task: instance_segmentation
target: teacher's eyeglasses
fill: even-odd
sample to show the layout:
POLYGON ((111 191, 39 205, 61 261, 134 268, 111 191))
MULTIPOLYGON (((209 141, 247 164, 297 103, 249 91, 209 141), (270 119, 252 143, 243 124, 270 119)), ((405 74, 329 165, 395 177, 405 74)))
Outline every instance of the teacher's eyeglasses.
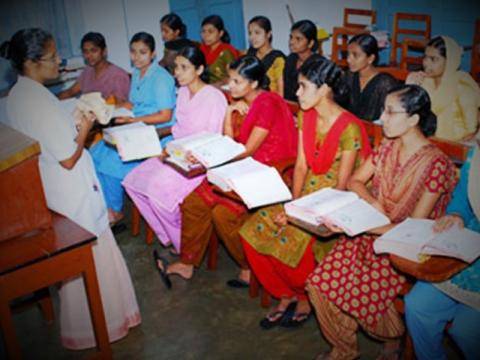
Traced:
POLYGON ((52 56, 48 58, 42 58, 38 59, 38 61, 47 62, 56 63, 60 58, 60 57, 57 53, 52 56))
POLYGON ((389 116, 394 114, 407 113, 407 111, 403 110, 394 110, 382 108, 381 111, 381 113, 389 116))

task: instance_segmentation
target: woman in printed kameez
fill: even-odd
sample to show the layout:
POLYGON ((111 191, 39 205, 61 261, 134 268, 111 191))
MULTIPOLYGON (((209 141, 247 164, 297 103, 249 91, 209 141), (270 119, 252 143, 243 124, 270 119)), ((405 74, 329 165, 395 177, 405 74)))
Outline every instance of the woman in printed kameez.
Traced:
MULTIPOLYGON (((109 338, 112 343, 127 335, 130 328, 140 324, 141 320, 135 294, 126 264, 109 226, 106 207, 89 152, 83 148, 93 120, 83 116, 80 120, 76 129, 73 116, 63 110, 58 99, 43 84, 58 77, 60 60, 53 37, 41 29, 25 29, 17 32, 11 39, 8 52, 8 57, 19 73, 18 81, 10 91, 7 101, 8 124, 14 128, 37 140, 40 144, 42 150, 39 159, 39 167, 48 208, 61 214, 95 235, 97 239, 92 249, 109 338)), ((60 329, 62 345, 67 348, 77 350, 94 347, 96 342, 91 320, 84 282, 81 276, 62 282, 59 292, 60 304, 60 329)))
POLYGON ((283 72, 285 65, 285 55, 279 50, 273 49, 271 44, 272 40, 272 29, 270 20, 266 17, 262 16, 256 16, 249 21, 248 28, 249 41, 251 45, 246 54, 257 56, 262 62, 265 68, 267 77, 269 78, 270 83, 269 90, 277 93, 283 97, 283 72))
MULTIPOLYGON (((447 356, 443 346, 443 342, 446 325, 450 323, 448 332, 460 349, 467 360, 480 359, 480 282, 480 258, 446 281, 431 283, 419 280, 405 298, 405 316, 408 330, 413 340, 416 357, 421 360, 435 359, 446 360, 447 356)), ((436 221, 434 231, 441 232, 455 226, 471 230, 480 233, 480 193, 478 185, 480 181, 480 136, 477 135, 475 144, 470 151, 466 161, 461 170, 460 179, 453 193, 452 199, 446 211, 446 215, 436 221)), ((458 245, 461 246, 462 239, 458 238, 458 245)))
MULTIPOLYGON (((134 35, 130 43, 130 56, 135 68, 132 75, 132 79, 128 101, 118 105, 131 108, 135 117, 128 117, 116 118, 116 124, 124 124, 136 122, 143 122, 147 124, 154 124, 157 128, 171 127, 174 123, 173 113, 175 105, 175 82, 171 75, 162 67, 153 61, 155 57, 155 43, 153 37, 149 34, 140 32, 134 35)), ((109 212, 109 219, 111 223, 119 222, 123 217, 123 212, 124 191, 121 182, 128 173, 142 162, 138 160, 123 162, 115 148, 101 140, 90 149, 99 180, 100 180, 109 212)), ((171 137, 162 138, 163 146, 171 137)))
POLYGON ((208 67, 209 83, 220 86, 226 83, 229 75, 228 73, 229 65, 234 59, 238 57, 238 52, 234 47, 230 45, 230 37, 224 26, 222 18, 217 15, 210 15, 203 20, 201 25, 202 29, 201 35, 202 39, 202 43, 200 47, 205 56, 208 67))
MULTIPOLYGON (((147 222, 153 229, 161 243, 167 246, 171 244, 179 254, 180 250, 180 235, 181 223, 180 204, 188 194, 194 190, 206 176, 199 176, 192 178, 186 178, 169 166, 162 163, 162 158, 152 158, 144 162, 127 175, 123 183, 126 190, 147 222)), ((221 133, 227 104, 225 97, 221 91, 210 85, 206 84, 207 76, 205 59, 202 52, 197 48, 193 47, 186 47, 179 52, 175 60, 175 76, 180 86, 176 106, 176 122, 171 130, 174 140, 203 131, 221 133)))
MULTIPOLYGON (((353 238, 342 237, 309 277, 307 283, 307 289, 323 334, 332 347, 330 352, 321 354, 317 359, 356 359, 360 355, 357 344, 357 333, 359 325, 370 335, 385 342, 384 348, 377 359, 399 359, 399 339, 404 330, 403 322, 394 307, 393 301, 401 290, 405 280, 390 264, 387 254, 375 255, 372 244, 377 237, 408 217, 419 218, 435 218, 443 214, 455 181, 455 167, 445 154, 428 141, 427 137, 434 133, 436 126, 436 117, 431 111, 428 94, 421 87, 414 85, 405 86, 392 90, 386 98, 384 110, 381 117, 384 123, 384 133, 387 138, 359 168, 348 182, 348 188, 389 217, 392 223, 353 238), (366 188, 371 179, 371 189, 366 188)), ((342 232, 339 228, 329 225, 332 231, 342 232)))
POLYGON ((86 63, 86 66, 79 76, 77 81, 69 88, 57 94, 60 99, 64 99, 82 94, 93 92, 100 92, 103 98, 106 99, 111 96, 114 96, 116 100, 123 101, 127 100, 130 84, 130 79, 128 74, 125 70, 107 60, 108 51, 105 39, 102 34, 94 32, 89 32, 82 37, 81 46, 83 57, 86 63))
MULTIPOLYGON (((224 126, 224 134, 245 145, 246 150, 238 159, 250 156, 262 163, 271 164, 277 161, 295 158, 297 142, 293 116, 284 100, 278 94, 262 90, 269 85, 262 63, 255 57, 247 55, 236 60, 230 65, 229 76, 229 84, 233 97, 239 100, 228 106, 224 126)), ((166 262, 158 261, 159 269, 168 275, 162 278, 167 279, 169 274, 177 274, 186 279, 190 279, 193 275, 194 267, 198 267, 201 263, 209 242, 211 234, 214 228, 229 252, 241 268, 241 279, 247 284, 249 280, 249 269, 241 244, 238 231, 249 215, 246 206, 215 193, 212 186, 205 179, 191 194, 187 196, 181 206, 182 215, 181 246, 180 260, 166 267, 166 262)))
MULTIPOLYGON (((299 145, 293 180, 293 198, 297 198, 326 187, 345 189, 347 182, 355 167, 370 154, 370 147, 365 129, 359 119, 338 105, 336 101, 346 96, 348 91, 340 70, 334 63, 324 59, 314 58, 306 61, 299 71, 299 88, 297 92, 301 108, 305 111, 299 122, 299 145)), ((240 233, 249 264, 261 284, 269 293, 281 301, 260 323, 261 327, 268 329, 280 324, 286 327, 295 327, 301 325, 308 317, 311 311, 304 287, 306 278, 315 268, 315 256, 319 260, 325 256, 333 245, 334 240, 315 242, 315 236, 295 226, 287 224, 286 216, 282 205, 275 205, 258 210, 245 224, 240 233), (297 302, 294 314, 287 314, 287 309, 293 306, 297 302)))
POLYGON ((363 120, 371 121, 379 119, 384 103, 385 98, 389 90, 399 85, 398 81, 392 76, 386 73, 382 73, 376 66, 378 59, 378 46, 377 41, 371 34, 360 34, 353 37, 349 40, 347 61, 350 70, 346 73, 346 78, 349 89, 349 101, 346 108, 359 118, 363 120))
POLYGON ((459 141, 471 137, 478 129, 480 98, 480 88, 470 74, 459 70, 463 49, 452 38, 445 36, 439 36, 430 40, 426 47, 423 62, 423 71, 410 73, 405 82, 422 86, 428 93, 432 102, 432 110, 437 117, 437 129, 435 133, 436 137, 453 141, 459 141))

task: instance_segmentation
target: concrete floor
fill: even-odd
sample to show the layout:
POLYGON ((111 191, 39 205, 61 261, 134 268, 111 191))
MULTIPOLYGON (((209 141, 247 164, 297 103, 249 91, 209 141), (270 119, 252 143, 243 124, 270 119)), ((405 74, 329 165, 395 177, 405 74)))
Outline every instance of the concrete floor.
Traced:
MULTIPOLYGON (((302 328, 294 329, 275 328, 270 330, 263 330, 257 324, 267 311, 260 307, 259 298, 251 299, 246 289, 230 289, 224 285, 227 280, 236 276, 237 270, 236 266, 222 247, 219 252, 219 260, 217 272, 206 271, 206 264, 196 271, 193 279, 188 282, 173 276, 173 290, 167 291, 154 268, 152 253, 154 247, 158 248, 165 257, 173 259, 164 248, 157 243, 152 246, 145 245, 143 233, 134 239, 127 230, 116 237, 126 259, 134 284, 143 320, 142 324, 129 332, 128 336, 112 345, 115 359, 297 359, 314 359, 316 354, 328 349, 328 345, 323 338, 313 316, 302 328)), ((70 351, 63 349, 60 343, 58 320, 49 326, 44 321, 38 308, 33 306, 15 315, 17 334, 21 343, 23 355, 26 359, 84 359, 92 357, 93 351, 70 351)), ((360 333, 359 342, 362 353, 361 359, 374 359, 382 345, 360 333)), ((6 358, 4 351, 0 344, 0 359, 6 358)))

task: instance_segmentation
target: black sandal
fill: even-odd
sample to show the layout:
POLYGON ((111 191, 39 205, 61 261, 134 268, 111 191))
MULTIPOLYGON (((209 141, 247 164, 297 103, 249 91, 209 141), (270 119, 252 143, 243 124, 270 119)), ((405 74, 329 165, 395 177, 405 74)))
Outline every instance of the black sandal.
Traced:
POLYGON ((261 320, 259 324, 263 329, 267 329, 267 330, 277 326, 287 317, 293 312, 296 307, 296 302, 291 302, 287 307, 286 309, 282 310, 278 310, 272 313, 270 313, 261 320), (278 317, 274 320, 271 320, 272 316, 273 318, 278 317))
POLYGON ((169 264, 167 260, 161 257, 158 253, 156 249, 153 250, 153 255, 155 263, 155 267, 159 273, 162 280, 167 289, 171 289, 172 288, 172 284, 169 275, 166 271, 169 264), (160 268, 159 263, 160 261, 161 266, 160 268))
POLYGON ((289 317, 285 317, 280 326, 287 328, 296 328, 302 326, 311 316, 311 312, 307 313, 295 313, 291 316, 289 317))

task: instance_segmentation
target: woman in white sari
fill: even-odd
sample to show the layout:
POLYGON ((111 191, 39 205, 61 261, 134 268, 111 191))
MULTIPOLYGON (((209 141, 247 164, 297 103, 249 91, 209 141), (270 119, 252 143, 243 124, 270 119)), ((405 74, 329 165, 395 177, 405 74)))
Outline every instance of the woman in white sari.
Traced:
MULTIPOLYGON (((39 141, 41 148, 39 163, 43 187, 49 208, 65 216, 96 235, 98 239, 93 248, 95 264, 110 341, 115 341, 127 335, 129 328, 139 324, 141 319, 134 291, 126 264, 109 227, 107 212, 100 186, 88 151, 84 151, 85 140, 93 122, 93 118, 83 117, 77 130, 70 114, 63 111, 57 98, 43 85, 46 81, 58 77, 59 59, 52 36, 41 29, 25 29, 17 32, 10 41, 6 56, 19 73, 18 81, 11 90, 7 100, 8 121, 10 126, 39 141)), ((78 278, 64 282, 60 290, 60 318, 62 343, 66 348, 78 350, 95 346, 95 339, 91 322, 82 279, 78 278)))

